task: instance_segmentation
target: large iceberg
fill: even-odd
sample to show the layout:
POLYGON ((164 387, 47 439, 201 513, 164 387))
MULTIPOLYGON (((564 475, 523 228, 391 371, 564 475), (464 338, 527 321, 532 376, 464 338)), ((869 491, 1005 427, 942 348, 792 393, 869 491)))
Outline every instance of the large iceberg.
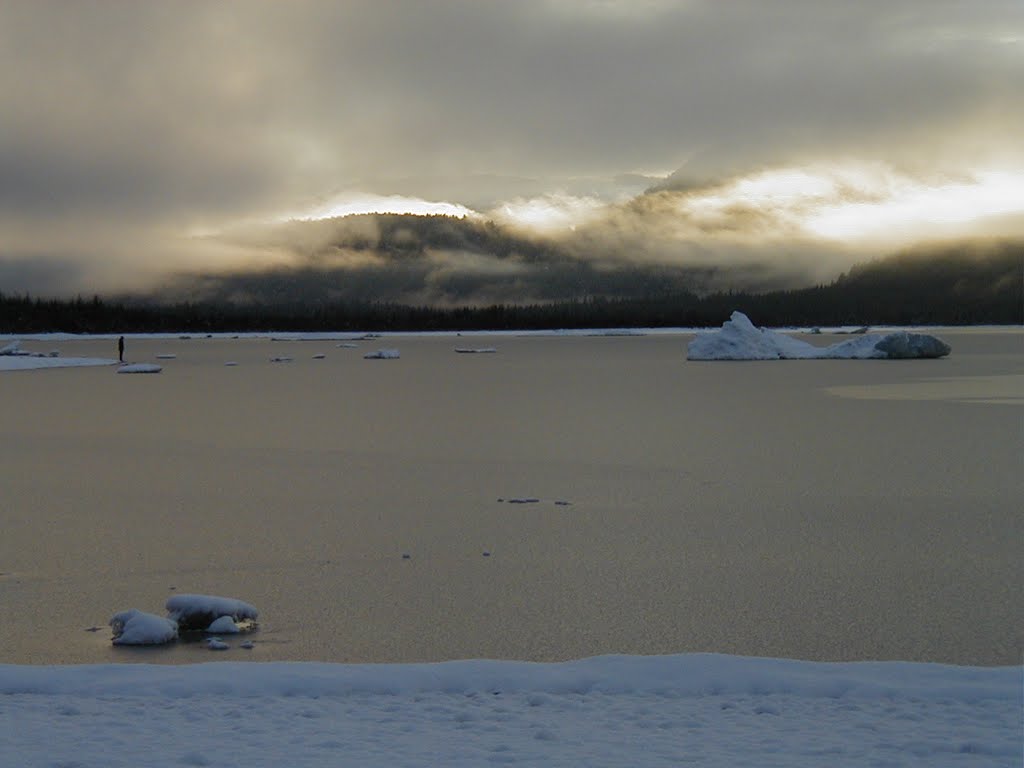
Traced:
POLYGON ((890 359, 939 358, 949 354, 950 346, 933 336, 902 331, 885 334, 866 334, 825 347, 819 347, 774 331, 756 328, 745 314, 735 310, 719 331, 698 335, 688 346, 687 358, 691 360, 765 360, 788 359, 890 359))

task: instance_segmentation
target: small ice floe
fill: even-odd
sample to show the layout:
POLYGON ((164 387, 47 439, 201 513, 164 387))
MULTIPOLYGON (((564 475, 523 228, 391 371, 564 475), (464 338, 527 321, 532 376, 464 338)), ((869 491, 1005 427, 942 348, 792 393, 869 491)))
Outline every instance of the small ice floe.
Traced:
POLYGON ((155 355, 155 358, 158 359, 167 360, 176 359, 176 354, 164 353, 155 355))
POLYGON ((326 355, 322 353, 318 353, 320 354, 314 354, 312 358, 312 359, 316 360, 320 360, 325 359, 326 355))
POLYGON ((270 362, 275 363, 289 363, 293 361, 293 357, 281 356, 270 357, 270 362))
POLYGON ((520 498, 512 498, 508 500, 508 503, 513 504, 532 504, 539 503, 541 499, 532 497, 522 497, 520 498))
POLYGON ((212 637, 207 640, 206 643, 208 649, 218 651, 228 650, 230 646, 220 638, 216 637, 212 637))
POLYGON ((210 624, 205 630, 206 633, 215 634, 238 634, 240 629, 231 616, 222 616, 210 624))
POLYGON ((459 347, 455 348, 455 352, 461 354, 492 354, 497 352, 497 349, 493 347, 476 348, 459 347))
POLYGON ((397 359, 400 357, 400 353, 398 349, 385 348, 363 355, 364 359, 397 359))
POLYGON ((228 361, 223 364, 227 367, 233 367, 238 365, 238 362, 234 361, 228 361))
POLYGON ((112 644, 117 645, 156 645, 168 643, 174 641, 178 635, 178 624, 171 619, 133 609, 115 614, 110 620, 109 624, 113 631, 112 644))
POLYGON ((860 334, 860 330, 853 332, 859 337, 824 347, 819 347, 777 332, 755 327, 746 315, 738 311, 733 313, 719 331, 698 335, 688 346, 687 357, 691 360, 764 360, 817 359, 918 359, 943 357, 949 354, 951 348, 935 336, 909 333, 904 331, 886 334, 860 334))
POLYGON ((119 366, 116 372, 120 374, 147 374, 160 373, 162 370, 162 366, 156 364, 144 363, 135 363, 133 364, 127 364, 119 366))
POLYGON ((165 607, 168 612, 168 618, 176 623, 181 631, 203 631, 210 627, 219 619, 226 617, 236 624, 243 624, 236 629, 242 630, 259 618, 257 608, 238 599, 208 595, 180 594, 168 598, 165 607))
POLYGON ((358 348, 359 344, 348 342, 336 344, 337 348, 349 349, 358 348))
POLYGON ((248 650, 254 649, 254 644, 251 640, 247 640, 241 643, 240 643, 239 647, 248 650))

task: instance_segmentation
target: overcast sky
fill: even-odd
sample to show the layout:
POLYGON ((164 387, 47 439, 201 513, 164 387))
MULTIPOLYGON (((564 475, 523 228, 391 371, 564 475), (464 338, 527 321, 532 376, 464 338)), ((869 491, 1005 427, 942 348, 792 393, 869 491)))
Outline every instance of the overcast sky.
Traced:
POLYGON ((0 0, 0 291, 117 290, 181 269, 212 269, 281 255, 223 234, 289 217, 328 216, 358 209, 473 211, 523 228, 588 234, 591 243, 612 231, 651 236, 650 258, 664 261, 729 251, 699 248, 701 237, 762 242, 766 250, 857 254, 933 235, 1024 234, 1024 4, 1018 0, 494 0, 164 2, 0 0))

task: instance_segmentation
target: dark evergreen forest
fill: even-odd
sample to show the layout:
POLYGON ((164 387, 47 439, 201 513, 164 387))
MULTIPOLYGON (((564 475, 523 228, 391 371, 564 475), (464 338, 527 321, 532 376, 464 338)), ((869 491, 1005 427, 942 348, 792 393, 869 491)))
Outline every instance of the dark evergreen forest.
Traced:
POLYGON ((711 327, 720 325, 734 309, 744 312, 759 326, 1024 324, 1024 243, 1006 242, 977 247, 950 247, 941 251, 911 252, 861 264, 827 285, 759 293, 719 292, 701 295, 682 289, 631 297, 587 296, 567 301, 448 308, 347 300, 327 300, 230 303, 224 300, 170 302, 136 298, 105 298, 46 299, 0 293, 0 333, 68 332, 73 333, 285 331, 398 331, 664 327, 711 327))

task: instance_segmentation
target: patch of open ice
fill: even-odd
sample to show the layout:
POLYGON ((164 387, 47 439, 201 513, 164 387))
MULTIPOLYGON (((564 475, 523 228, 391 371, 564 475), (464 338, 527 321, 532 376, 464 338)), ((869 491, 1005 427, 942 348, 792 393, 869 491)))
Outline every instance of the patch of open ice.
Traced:
POLYGON ((380 349, 375 352, 368 353, 364 355, 364 359, 398 359, 400 356, 399 349, 394 349, 387 348, 383 349, 380 349))
POLYGON ((122 374, 145 374, 160 373, 162 369, 161 365, 146 363, 123 364, 117 369, 117 373, 122 374))
POLYGON ((114 633, 112 641, 114 645, 158 645, 174 641, 178 634, 178 624, 171 619, 133 609, 114 614, 109 623, 114 633))
POLYGON ((217 596, 188 594, 170 596, 165 605, 169 618, 177 623, 182 631, 205 630, 222 617, 228 617, 234 621, 245 620, 254 620, 258 618, 258 611, 254 606, 237 599, 217 596))
POLYGON ((900 359, 942 357, 950 353, 949 345, 930 335, 908 333, 904 331, 887 334, 866 334, 826 347, 819 347, 774 331, 756 328, 745 314, 734 311, 719 331, 698 335, 688 346, 688 360, 767 360, 790 359, 900 359))

